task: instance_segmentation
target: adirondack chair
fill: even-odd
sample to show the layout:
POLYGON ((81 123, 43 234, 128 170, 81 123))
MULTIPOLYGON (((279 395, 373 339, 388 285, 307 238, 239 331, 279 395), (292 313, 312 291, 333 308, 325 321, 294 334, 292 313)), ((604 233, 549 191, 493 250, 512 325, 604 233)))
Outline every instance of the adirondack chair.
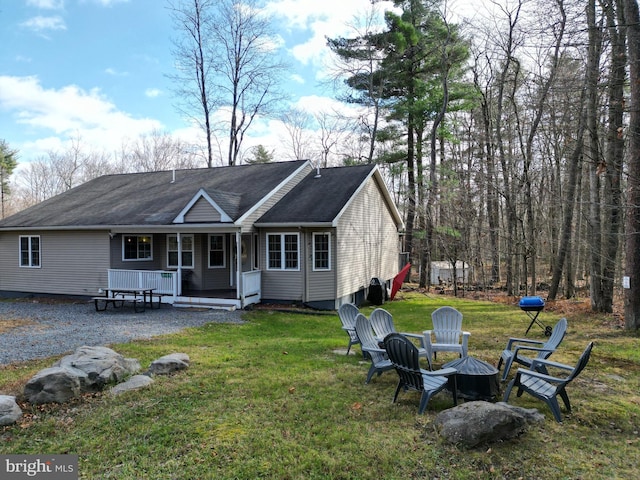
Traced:
POLYGON ((418 350, 419 352, 419 356, 427 358, 427 351, 424 345, 424 339, 422 335, 402 332, 397 332, 394 323, 392 315, 387 311, 381 308, 376 308, 370 315, 370 321, 376 338, 379 344, 383 342, 387 335, 391 333, 401 333, 415 342, 419 344, 418 350))
POLYGON ((361 343, 363 353, 367 353, 371 361, 371 365, 366 378, 365 384, 368 384, 375 373, 380 375, 387 370, 393 369, 393 365, 387 356, 385 349, 380 346, 372 330, 370 321, 360 312, 356 317, 355 327, 357 335, 361 343))
POLYGON ((349 335, 349 342, 347 352, 347 356, 352 345, 360 344, 360 341, 355 330, 355 319, 360 310, 354 304, 347 303, 340 306, 338 310, 338 315, 342 324, 342 329, 349 335))
MULTIPOLYGON (((518 363, 527 367, 531 367, 534 359, 522 355, 522 352, 538 352, 535 359, 546 359, 556 350, 566 334, 567 326, 567 318, 563 318, 556 323, 552 330, 551 336, 545 341, 541 341, 524 338, 510 338, 505 349, 502 353, 497 365, 498 371, 504 361, 504 368, 501 381, 505 381, 514 362, 518 363)), ((544 366, 540 364, 541 372, 546 373, 544 366)))
POLYGON ((453 382, 453 395, 454 405, 457 405, 457 387, 455 380, 456 369, 452 368, 442 369, 435 371, 428 371, 420 368, 418 349, 407 337, 399 333, 391 333, 384 340, 385 349, 392 364, 399 376, 399 381, 393 399, 394 404, 401 389, 406 390, 410 389, 422 392, 418 413, 422 415, 431 397, 446 387, 448 382, 448 376, 452 376, 453 382))
POLYGON ((453 352, 458 353, 460 357, 466 357, 468 354, 468 344, 470 333, 462 330, 462 321, 463 317, 462 313, 452 307, 446 306, 437 309, 431 314, 433 326, 433 330, 427 330, 423 332, 424 340, 424 344, 427 351, 427 358, 431 369, 432 367, 432 358, 435 359, 438 351, 445 352, 453 352))
POLYGON ((561 410, 557 398, 558 394, 562 399, 567 411, 571 413, 571 406, 566 390, 567 385, 578 376, 588 363, 594 342, 590 342, 581 355, 575 367, 543 359, 534 359, 529 370, 518 368, 516 375, 506 389, 503 401, 508 402, 512 388, 517 387, 517 396, 520 397, 524 391, 548 404, 558 424, 562 422, 561 410), (564 378, 555 377, 538 371, 544 365, 545 370, 549 367, 565 370, 571 372, 564 378))

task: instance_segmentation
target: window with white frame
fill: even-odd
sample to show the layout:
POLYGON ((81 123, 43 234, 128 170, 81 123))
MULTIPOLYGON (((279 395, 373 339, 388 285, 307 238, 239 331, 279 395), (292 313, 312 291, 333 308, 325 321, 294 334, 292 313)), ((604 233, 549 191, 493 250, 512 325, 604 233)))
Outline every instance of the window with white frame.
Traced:
POLYGON ((267 269, 272 270, 299 270, 299 235, 296 233, 281 233, 279 234, 267 234, 267 269))
POLYGON ((40 259, 40 236, 19 236, 20 260, 20 267, 28 267, 37 268, 41 266, 40 259))
POLYGON ((331 266, 330 257, 330 233, 314 232, 313 235, 313 270, 330 270, 331 266))
POLYGON ((224 235, 209 235, 209 268, 224 268, 226 265, 226 256, 225 239, 224 235))
MULTIPOLYGON (((180 242, 182 261, 182 267, 187 268, 194 268, 194 239, 193 235, 180 235, 180 242)), ((167 235, 167 268, 178 268, 178 256, 179 254, 178 235, 167 235)))
POLYGON ((152 236, 134 235, 123 235, 123 261, 148 260, 152 260, 152 236))

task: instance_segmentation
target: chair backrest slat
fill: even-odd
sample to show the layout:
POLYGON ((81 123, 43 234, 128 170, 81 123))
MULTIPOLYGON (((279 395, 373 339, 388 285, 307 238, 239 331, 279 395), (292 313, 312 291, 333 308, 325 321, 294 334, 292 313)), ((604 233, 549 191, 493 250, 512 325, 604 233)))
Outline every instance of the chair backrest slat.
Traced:
POLYGON ((394 324, 392 315, 387 311, 381 308, 377 308, 370 314, 370 321, 374 332, 376 337, 383 339, 390 333, 395 333, 396 331, 394 324))
POLYGON ((463 314, 454 308, 446 305, 435 310, 432 314, 433 332, 435 337, 436 343, 449 344, 455 344, 460 343, 460 339, 462 332, 462 328, 463 314))
POLYGON ((380 348, 372 330, 370 321, 364 314, 360 313, 356 317, 356 323, 355 328, 363 350, 368 351, 374 365, 382 361, 386 360, 384 353, 375 351, 371 351, 367 349, 378 349, 380 348))
POLYGON ((398 333, 391 333, 384 339, 384 344, 389 358, 394 365, 403 384, 419 391, 423 390, 423 380, 420 368, 418 350, 416 346, 402 334, 398 333))
POLYGON ((542 349, 546 349, 545 350, 538 352, 537 358, 546 359, 556 350, 562 341, 566 333, 567 329, 567 322, 566 318, 561 318, 553 328, 552 333, 548 340, 543 344, 542 349))

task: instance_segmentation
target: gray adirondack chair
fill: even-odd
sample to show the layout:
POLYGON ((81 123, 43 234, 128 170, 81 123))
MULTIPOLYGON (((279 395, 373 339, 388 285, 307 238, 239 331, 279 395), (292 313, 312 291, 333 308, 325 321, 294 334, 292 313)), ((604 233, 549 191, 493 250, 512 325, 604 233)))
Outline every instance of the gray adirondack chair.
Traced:
MULTIPOLYGON (((510 338, 505 349, 502 353, 497 365, 498 371, 504 362, 504 368, 501 380, 505 381, 514 362, 530 368, 535 359, 547 359, 558 347, 562 341, 566 333, 568 324, 566 318, 563 318, 556 323, 552 330, 551 336, 545 341, 541 341, 524 338, 510 338), (537 352, 535 358, 531 358, 521 354, 524 352, 537 352)), ((546 372, 543 365, 540 363, 541 372, 546 372)))
POLYGON ((504 402, 508 402, 512 388, 516 387, 518 398, 525 392, 546 402, 558 423, 563 422, 557 396, 561 397, 568 413, 572 411, 566 388, 580 373, 588 363, 594 342, 590 342, 581 355, 575 367, 544 359, 534 359, 531 366, 530 370, 519 368, 513 380, 509 383, 504 396, 504 402), (554 368, 569 371, 568 376, 562 378, 539 372, 542 365, 546 368, 554 368))
POLYGON ((381 344, 389 333, 399 333, 411 339, 416 343, 420 345, 418 347, 419 356, 427 358, 427 351, 424 345, 424 338, 422 335, 402 332, 397 332, 394 323, 392 315, 387 311, 381 308, 376 308, 371 314, 369 318, 377 341, 381 344))
POLYGON ((460 357, 466 357, 468 354, 468 344, 470 333, 462 330, 463 314, 454 308, 449 306, 444 306, 437 309, 431 314, 433 326, 433 330, 427 330, 423 332, 424 340, 424 345, 427 351, 427 358, 431 369, 432 367, 432 358, 436 359, 437 352, 451 352, 458 353, 460 357))
POLYGON ((356 317, 356 322, 355 327, 357 335, 361 343, 362 352, 367 353, 371 362, 371 365, 367 375, 365 383, 368 384, 374 374, 380 375, 387 370, 393 369, 393 365, 387 356, 385 349, 379 346, 378 342, 374 335, 369 319, 360 312, 356 317))
POLYGON ((400 390, 415 390, 422 393, 418 413, 422 415, 431 397, 446 387, 448 383, 448 377, 452 375, 453 381, 452 390, 454 405, 457 405, 457 386, 455 382, 455 375, 457 371, 453 368, 442 369, 434 371, 428 371, 420 368, 418 349, 407 337, 399 333, 391 333, 384 339, 385 350, 399 377, 399 381, 393 399, 394 404, 397 400, 400 390))
POLYGON ((349 342, 347 351, 347 355, 349 354, 351 346, 354 345, 360 344, 360 341, 355 330, 355 319, 359 312, 358 306, 348 303, 340 306, 338 310, 338 315, 342 324, 342 328, 349 336, 349 342))

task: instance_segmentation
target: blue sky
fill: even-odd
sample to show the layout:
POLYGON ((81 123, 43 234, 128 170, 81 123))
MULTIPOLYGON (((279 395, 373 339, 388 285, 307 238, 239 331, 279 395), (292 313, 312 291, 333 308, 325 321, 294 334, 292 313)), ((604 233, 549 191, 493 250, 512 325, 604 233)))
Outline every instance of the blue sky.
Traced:
MULTIPOLYGON (((134 139, 155 129, 171 132, 181 137, 193 139, 195 133, 175 110, 170 81, 165 75, 173 73, 172 38, 176 36, 165 0, 8 0, 0 4, 0 20, 3 26, 0 54, 0 137, 20 151, 20 162, 34 160, 48 151, 61 151, 70 137, 79 137, 86 148, 113 152, 119 149, 124 138, 134 139)), ((348 22, 369 8, 369 0, 266 0, 266 7, 276 16, 276 29, 284 45, 281 53, 292 66, 289 77, 283 79, 292 97, 292 104, 311 112, 334 105, 331 91, 319 84, 328 60, 324 38, 349 33, 348 22)), ((247 144, 263 143, 274 149, 279 140, 275 132, 281 127, 265 119, 247 144)))

